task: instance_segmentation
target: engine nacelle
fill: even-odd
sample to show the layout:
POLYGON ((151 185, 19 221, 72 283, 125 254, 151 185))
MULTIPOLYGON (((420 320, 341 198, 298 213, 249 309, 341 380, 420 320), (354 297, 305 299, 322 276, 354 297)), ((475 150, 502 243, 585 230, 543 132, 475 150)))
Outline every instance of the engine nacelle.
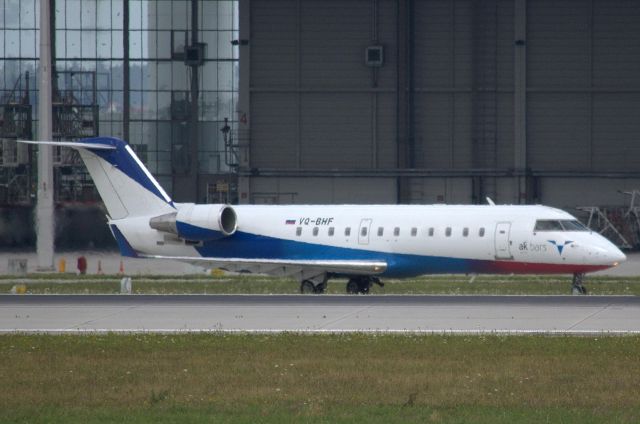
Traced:
POLYGON ((237 227, 237 217, 235 211, 231 206, 218 204, 208 205, 200 205, 191 204, 187 205, 182 205, 178 211, 158 216, 150 219, 149 224, 151 228, 176 235, 181 238, 188 240, 199 241, 205 241, 216 240, 233 235, 236 231, 237 227))

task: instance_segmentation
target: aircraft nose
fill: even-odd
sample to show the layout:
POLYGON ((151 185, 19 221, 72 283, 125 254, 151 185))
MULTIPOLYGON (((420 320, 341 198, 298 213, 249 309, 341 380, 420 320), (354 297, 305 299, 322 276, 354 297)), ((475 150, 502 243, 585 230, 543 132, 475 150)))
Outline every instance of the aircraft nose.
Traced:
POLYGON ((625 261, 627 259, 625 254, 616 246, 608 240, 603 240, 603 243, 594 244, 590 245, 586 250, 592 261, 601 265, 605 265, 610 267, 614 267, 625 261))
POLYGON ((619 249, 616 247, 612 247, 614 248, 609 251, 609 255, 610 257, 612 262, 617 265, 618 264, 624 262, 627 258, 625 254, 619 249))

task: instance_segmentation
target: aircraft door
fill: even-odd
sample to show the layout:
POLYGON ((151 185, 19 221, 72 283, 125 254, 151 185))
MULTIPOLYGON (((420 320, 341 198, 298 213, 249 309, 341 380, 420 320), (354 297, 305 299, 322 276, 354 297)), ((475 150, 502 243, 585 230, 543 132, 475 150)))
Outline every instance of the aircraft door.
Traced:
POLYGON ((365 245, 369 244, 369 237, 371 222, 372 224, 372 219, 362 219, 360 225, 358 235, 358 243, 361 244, 365 245))
POLYGON ((495 232, 495 259, 513 259, 510 250, 510 234, 511 222, 501 222, 497 224, 495 232))

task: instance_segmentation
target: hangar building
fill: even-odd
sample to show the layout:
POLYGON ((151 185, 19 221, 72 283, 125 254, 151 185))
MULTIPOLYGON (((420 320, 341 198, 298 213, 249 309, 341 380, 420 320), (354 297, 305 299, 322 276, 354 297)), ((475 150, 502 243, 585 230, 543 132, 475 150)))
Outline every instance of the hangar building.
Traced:
MULTIPOLYGON (((52 5, 54 76, 54 137, 61 140, 109 134, 127 139, 170 194, 179 201, 255 203, 484 203, 487 196, 501 203, 543 203, 571 209, 583 205, 625 207, 630 199, 619 192, 640 189, 640 3, 627 0, 164 0, 49 0, 52 5)), ((38 0, 0 0, 0 175, 0 201, 4 222, 20 221, 34 201, 34 150, 17 148, 11 139, 33 137, 37 132, 38 0)), ((56 201, 68 210, 99 211, 95 190, 75 157, 62 149, 56 157, 56 201)), ((24 238, 2 242, 3 246, 30 240, 24 238)))
POLYGON ((240 47, 240 112, 250 118, 238 125, 247 132, 244 168, 240 170, 240 194, 251 202, 280 202, 483 203, 486 195, 501 203, 543 203, 564 207, 619 204, 629 201, 617 192, 640 187, 640 3, 624 0, 361 0, 249 0, 240 2, 240 38, 247 43, 240 47))

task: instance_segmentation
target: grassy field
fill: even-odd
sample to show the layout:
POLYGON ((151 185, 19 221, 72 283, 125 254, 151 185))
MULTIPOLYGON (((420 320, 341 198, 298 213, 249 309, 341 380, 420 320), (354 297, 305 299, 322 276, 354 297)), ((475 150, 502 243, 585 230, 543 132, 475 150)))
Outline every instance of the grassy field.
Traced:
MULTIPOLYGON (((471 284, 469 276, 459 275, 448 275, 444 276, 431 276, 402 280, 386 280, 384 289, 374 284, 371 294, 565 294, 570 294, 571 277, 567 276, 479 276, 471 284)), ((249 275, 215 277, 202 275, 176 277, 158 276, 133 276, 133 292, 143 294, 217 294, 221 293, 268 294, 293 294, 299 292, 299 285, 295 280, 249 275)), ((71 274, 36 274, 25 277, 0 276, 0 293, 8 293, 15 284, 26 284, 28 293, 119 293, 121 276, 78 276, 71 274)), ((640 295, 640 277, 589 276, 585 282, 590 294, 601 295, 640 295)), ((327 292, 331 294, 344 294, 346 280, 330 280, 327 292)))
POLYGON ((270 423, 293 422, 398 422, 511 423, 570 422, 581 423, 640 422, 640 337, 496 337, 367 335, 362 334, 328 335, 281 334, 277 335, 222 334, 173 336, 171 335, 86 335, 80 336, 0 335, 0 422, 259 422, 270 423))

